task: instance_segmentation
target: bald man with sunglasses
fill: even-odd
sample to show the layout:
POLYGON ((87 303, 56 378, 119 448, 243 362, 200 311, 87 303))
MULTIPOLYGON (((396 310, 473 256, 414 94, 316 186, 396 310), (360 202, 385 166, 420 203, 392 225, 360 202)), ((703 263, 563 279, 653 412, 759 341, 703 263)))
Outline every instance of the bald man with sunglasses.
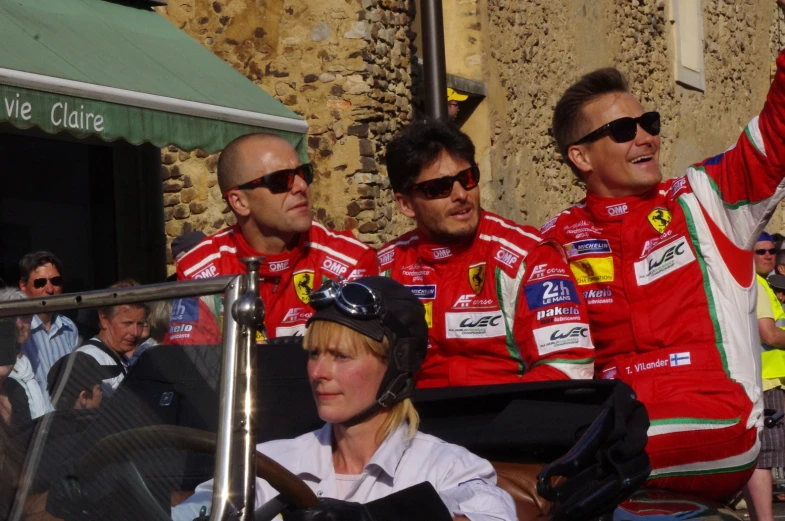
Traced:
POLYGON ((651 421, 647 448, 653 467, 648 486, 691 492, 698 496, 723 500, 733 496, 752 475, 759 450, 758 429, 762 420, 760 361, 755 315, 755 273, 752 267, 752 251, 758 236, 785 193, 785 55, 780 55, 775 79, 761 114, 753 118, 733 147, 688 169, 686 175, 663 181, 660 166, 660 114, 647 111, 629 91, 625 77, 615 69, 601 69, 588 74, 568 89, 556 105, 552 130, 563 157, 588 190, 584 200, 545 223, 542 232, 564 246, 586 302, 597 352, 595 365, 599 379, 619 378, 630 384, 647 407, 651 421))
POLYGON ((535 228, 521 226, 480 208, 479 170, 474 158, 474 146, 469 138, 451 123, 437 120, 413 122, 388 145, 386 156, 388 174, 400 211, 416 223, 416 229, 390 242, 378 251, 382 272, 409 287, 425 306, 429 328, 429 349, 421 371, 416 376, 418 387, 467 386, 592 377, 594 352, 585 308, 561 247, 551 241, 543 241, 535 228))
MULTIPOLYGON (((315 177, 312 164, 303 164, 294 148, 282 138, 265 134, 251 134, 235 139, 222 152, 218 165, 218 182, 224 198, 238 220, 236 224, 205 238, 177 261, 178 280, 196 279, 244 273, 246 268, 240 259, 253 256, 264 257, 260 269, 260 293, 266 308, 265 327, 258 337, 258 341, 283 336, 301 336, 312 312, 308 304, 310 291, 325 279, 350 279, 379 273, 374 250, 355 239, 351 232, 330 230, 313 220, 309 187, 315 177)), ((182 344, 208 344, 221 342, 222 303, 214 298, 207 297, 200 299, 183 299, 174 302, 168 342, 182 344)))

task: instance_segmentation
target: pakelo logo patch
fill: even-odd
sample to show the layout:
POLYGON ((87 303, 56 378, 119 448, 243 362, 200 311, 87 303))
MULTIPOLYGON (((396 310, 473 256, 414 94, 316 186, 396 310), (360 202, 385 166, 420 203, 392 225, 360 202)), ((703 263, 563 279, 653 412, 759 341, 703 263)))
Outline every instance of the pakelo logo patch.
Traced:
POLYGON ((453 338, 457 339, 466 338, 488 338, 506 336, 506 331, 502 315, 500 311, 480 313, 445 313, 446 338, 453 338))
POLYGON ((526 284, 524 290, 528 308, 534 310, 555 304, 568 302, 579 303, 578 295, 574 285, 571 280, 546 280, 541 282, 526 284))
POLYGON ((548 318, 553 318, 565 316, 569 316, 573 318, 577 318, 580 316, 580 312, 579 308, 572 306, 565 307, 563 306, 556 306, 554 307, 538 311, 536 315, 536 320, 542 320, 548 318))
POLYGON ((647 218, 650 223, 658 233, 662 234, 665 230, 665 229, 671 221, 671 214, 667 209, 658 207, 650 212, 647 218))
POLYGON ((534 330, 535 343, 537 344, 539 355, 545 355, 565 349, 576 348, 584 348, 593 349, 594 347, 591 341, 588 324, 576 322, 566 322, 561 324, 539 328, 534 330))
POLYGON ((310 293, 313 289, 314 285, 314 272, 310 270, 301 270, 293 274, 293 288, 301 302, 308 305, 310 301, 310 293))
POLYGON ((614 281, 614 266, 612 257, 603 257, 599 258, 591 258, 570 262, 570 267, 576 279, 577 285, 585 285, 594 283, 609 282, 614 281))
POLYGON ((647 285, 692 262, 696 259, 685 237, 682 237, 677 240, 669 243, 655 250, 642 260, 634 264, 637 282, 639 286, 647 285))
POLYGON ((590 254, 611 253, 611 249, 608 241, 604 239, 588 239, 565 244, 564 247, 567 253, 567 257, 571 259, 590 254))
POLYGON ((410 290, 412 294, 422 300, 425 299, 435 299, 437 286, 435 285, 407 285, 406 287, 410 290))
POLYGON ((481 293, 484 286, 486 275, 486 262, 470 265, 468 272, 469 282, 472 289, 477 296, 481 293))
POLYGON ((607 287, 588 290, 583 292, 583 297, 588 305, 607 304, 613 303, 613 294, 611 288, 607 287))

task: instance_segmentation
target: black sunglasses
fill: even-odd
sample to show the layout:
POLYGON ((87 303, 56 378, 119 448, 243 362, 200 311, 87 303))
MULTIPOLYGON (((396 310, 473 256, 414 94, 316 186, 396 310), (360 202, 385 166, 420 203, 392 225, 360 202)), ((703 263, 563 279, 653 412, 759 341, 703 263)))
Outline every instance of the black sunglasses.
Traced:
POLYGON ((37 289, 44 288, 48 282, 54 286, 58 287, 62 286, 62 276, 56 276, 49 278, 37 278, 32 281, 33 287, 37 289))
POLYGON ((475 164, 468 168, 459 172, 452 176, 446 176, 411 185, 408 190, 412 192, 418 190, 424 195, 426 199, 435 199, 444 198, 450 196, 456 181, 466 190, 471 190, 478 186, 480 175, 479 169, 475 164))
POLYGON ((309 186, 313 181, 313 164, 307 163, 292 169, 286 169, 273 172, 239 185, 227 191, 223 196, 225 197, 231 192, 235 190, 248 190, 263 187, 267 188, 271 193, 276 194, 284 193, 291 190, 294 184, 295 177, 300 176, 309 186))
POLYGON ((754 253, 758 255, 763 255, 767 253, 771 255, 775 255, 777 252, 777 250, 773 248, 771 249, 758 249, 754 250, 754 253))
POLYGON ((591 132, 571 145, 572 146, 595 141, 603 137, 608 134, 615 143, 626 143, 636 138, 638 125, 649 134, 653 136, 659 135, 661 127, 660 114, 657 112, 648 112, 636 118, 626 117, 617 119, 606 124, 591 132))

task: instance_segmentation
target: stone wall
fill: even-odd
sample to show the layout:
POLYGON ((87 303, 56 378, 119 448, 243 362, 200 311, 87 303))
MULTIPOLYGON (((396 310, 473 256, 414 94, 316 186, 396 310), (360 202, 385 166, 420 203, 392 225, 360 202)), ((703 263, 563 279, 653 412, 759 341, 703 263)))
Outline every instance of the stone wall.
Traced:
MULTIPOLYGON (((582 197, 583 191, 555 149, 549 130, 553 108, 561 92, 584 72, 612 64, 628 74, 634 91, 645 107, 661 111, 663 119, 661 162, 665 175, 678 175, 692 162, 717 153, 734 141, 746 122, 761 108, 769 82, 769 68, 778 49, 785 45, 785 23, 773 0, 703 0, 706 80, 706 93, 683 88, 673 81, 672 30, 666 0, 444 0, 449 72, 488 82, 488 96, 467 123, 466 129, 477 142, 483 172, 483 206, 520 222, 539 226, 550 216, 582 197)), ((412 107, 423 86, 415 55, 417 0, 177 0, 159 12, 310 123, 307 143, 318 175, 312 189, 317 218, 331 227, 354 230, 360 239, 376 246, 408 229, 412 225, 396 211, 382 161, 385 145, 399 127, 413 115, 412 107)), ((168 148, 162 151, 167 236, 171 239, 192 228, 210 233, 234 221, 219 195, 215 175, 217 156, 168 148)), ((784 221, 778 213, 771 229, 782 230, 784 221)))
MULTIPOLYGON (((412 77, 418 74, 411 61, 413 48, 410 27, 414 11, 414 0, 179 0, 159 9, 161 14, 308 121, 310 128, 307 141, 309 154, 317 170, 312 192, 316 218, 331 227, 354 230, 360 239, 376 246, 409 225, 396 214, 386 178, 381 172, 380 162, 385 144, 412 113, 412 77)), ((172 147, 162 150, 166 230, 169 241, 191 228, 209 233, 235 221, 218 192, 216 177, 217 158, 197 151, 188 154, 172 147)))
MULTIPOLYGON (((489 101, 492 132, 491 159, 493 178, 487 199, 499 201, 494 209, 516 220, 539 226, 552 215, 583 197, 583 191, 566 165, 561 160, 549 132, 553 108, 561 93, 582 74, 603 66, 615 66, 628 75, 634 93, 645 107, 659 111, 663 117, 661 164, 665 176, 680 175, 689 164, 720 152, 736 140, 746 122, 761 109, 768 88, 770 66, 782 42, 781 14, 773 0, 702 0, 706 81, 705 93, 681 87, 673 79, 672 27, 665 0, 534 0, 527 2, 488 0, 487 24, 489 101)), ((784 222, 778 214, 771 227, 781 231, 784 222)))

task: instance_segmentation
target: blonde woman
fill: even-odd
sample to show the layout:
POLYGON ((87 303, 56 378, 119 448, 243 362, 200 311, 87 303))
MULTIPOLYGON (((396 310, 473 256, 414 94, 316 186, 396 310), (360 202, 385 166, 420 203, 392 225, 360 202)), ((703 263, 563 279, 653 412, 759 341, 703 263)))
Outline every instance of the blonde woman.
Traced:
MULTIPOLYGON (((496 486, 496 474, 490 463, 465 449, 420 432, 418 415, 409 398, 414 387, 413 374, 421 365, 427 346, 427 328, 422 303, 404 286, 386 277, 366 277, 347 284, 329 282, 311 294, 311 304, 317 310, 308 323, 303 346, 309 352, 308 375, 319 416, 327 423, 320 429, 294 439, 272 441, 258 445, 257 450, 275 460, 299 477, 321 498, 334 498, 307 512, 285 514, 284 519, 374 519, 366 512, 361 518, 348 515, 354 504, 366 504, 425 482, 432 486, 434 501, 443 503, 445 519, 488 521, 517 519, 512 498, 496 486)), ((212 481, 198 486, 195 494, 173 510, 173 519, 190 521, 198 516, 201 507, 210 505, 212 481)), ((278 494, 267 482, 258 479, 256 486, 256 504, 260 506, 278 494)), ((400 511, 400 519, 413 518, 413 514, 400 511)))

